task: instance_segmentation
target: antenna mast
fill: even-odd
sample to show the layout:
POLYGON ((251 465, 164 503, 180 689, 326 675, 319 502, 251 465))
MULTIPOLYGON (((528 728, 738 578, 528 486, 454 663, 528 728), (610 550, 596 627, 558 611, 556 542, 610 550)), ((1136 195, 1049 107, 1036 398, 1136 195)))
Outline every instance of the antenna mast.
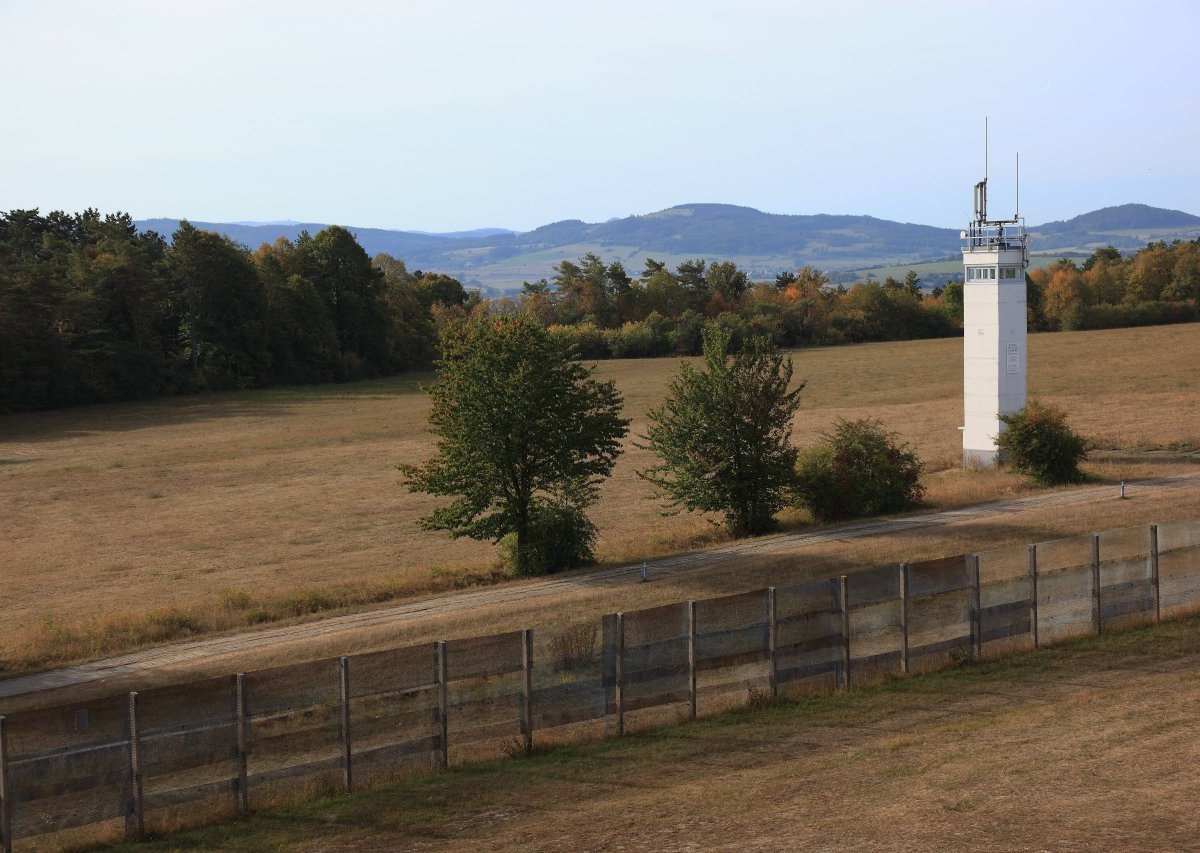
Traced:
POLYGON ((1016 184, 1014 220, 1020 220, 1019 211, 1019 151, 1016 154, 1016 184))
POLYGON ((988 138, 987 117, 985 117, 985 176, 983 180, 975 185, 974 198, 975 224, 981 227, 987 220, 987 211, 988 151, 988 138))

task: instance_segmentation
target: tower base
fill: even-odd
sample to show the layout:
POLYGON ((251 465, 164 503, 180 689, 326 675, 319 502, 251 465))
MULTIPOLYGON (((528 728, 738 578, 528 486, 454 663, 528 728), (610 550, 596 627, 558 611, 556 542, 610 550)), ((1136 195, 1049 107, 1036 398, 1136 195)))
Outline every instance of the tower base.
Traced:
POLYGON ((995 449, 973 449, 963 448, 963 467, 970 469, 987 469, 996 467, 1001 463, 1000 452, 995 449))

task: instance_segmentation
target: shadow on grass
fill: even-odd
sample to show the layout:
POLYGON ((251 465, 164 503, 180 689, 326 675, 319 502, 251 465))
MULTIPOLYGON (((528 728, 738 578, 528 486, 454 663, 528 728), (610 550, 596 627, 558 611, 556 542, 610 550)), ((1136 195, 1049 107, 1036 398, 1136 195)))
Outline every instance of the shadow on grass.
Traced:
POLYGON ((295 416, 292 408, 298 404, 331 404, 348 400, 392 400, 420 393, 420 387, 434 380, 433 373, 421 372, 385 378, 344 383, 303 386, 282 386, 259 389, 191 394, 129 402, 115 402, 37 412, 29 412, 0 415, 0 440, 31 443, 55 441, 89 435, 141 429, 153 426, 191 424, 237 418, 274 418, 295 416))

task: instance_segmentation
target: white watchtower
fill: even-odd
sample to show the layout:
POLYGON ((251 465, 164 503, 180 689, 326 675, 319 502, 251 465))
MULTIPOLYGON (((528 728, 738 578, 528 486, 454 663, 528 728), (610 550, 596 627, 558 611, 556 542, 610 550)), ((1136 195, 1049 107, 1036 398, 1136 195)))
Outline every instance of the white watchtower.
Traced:
POLYGON ((975 186, 974 199, 975 218, 966 231, 961 232, 964 267, 964 399, 963 464, 990 467, 998 462, 997 438, 1004 427, 998 416, 1016 411, 1026 403, 1026 333, 1027 327, 1025 270, 1028 264, 1028 248, 1023 219, 1017 214, 1010 220, 987 219, 987 177, 975 186))

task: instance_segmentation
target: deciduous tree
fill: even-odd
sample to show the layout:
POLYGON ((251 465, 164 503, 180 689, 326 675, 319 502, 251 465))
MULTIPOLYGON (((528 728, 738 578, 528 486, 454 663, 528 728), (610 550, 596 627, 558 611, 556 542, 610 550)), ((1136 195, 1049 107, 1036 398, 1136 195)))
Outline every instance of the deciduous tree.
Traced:
POLYGON ((1059 265, 1052 269, 1043 294, 1043 311, 1046 319, 1060 329, 1065 331, 1079 329, 1083 325, 1084 313, 1092 303, 1092 295, 1082 274, 1072 266, 1059 265))
POLYGON ((780 354, 765 336, 751 337, 736 356, 728 353, 732 332, 711 321, 703 330, 703 369, 682 363, 663 405, 648 412, 651 425, 640 446, 651 450, 662 460, 638 475, 653 484, 673 509, 721 513, 730 529, 737 535, 762 533, 773 527, 775 513, 783 506, 786 492, 794 482, 797 451, 790 442, 792 418, 799 406, 803 381, 792 388, 792 360, 780 354))
POLYGON ((538 574, 590 559, 594 529, 583 511, 596 499, 601 482, 610 475, 629 424, 620 414, 622 400, 613 383, 597 381, 563 341, 526 316, 491 317, 478 313, 464 322, 445 327, 440 338, 439 381, 428 390, 433 401, 429 424, 436 436, 437 454, 423 465, 401 465, 411 491, 455 498, 422 520, 427 529, 447 530, 452 536, 497 541, 513 535, 516 569, 523 574, 538 574))

